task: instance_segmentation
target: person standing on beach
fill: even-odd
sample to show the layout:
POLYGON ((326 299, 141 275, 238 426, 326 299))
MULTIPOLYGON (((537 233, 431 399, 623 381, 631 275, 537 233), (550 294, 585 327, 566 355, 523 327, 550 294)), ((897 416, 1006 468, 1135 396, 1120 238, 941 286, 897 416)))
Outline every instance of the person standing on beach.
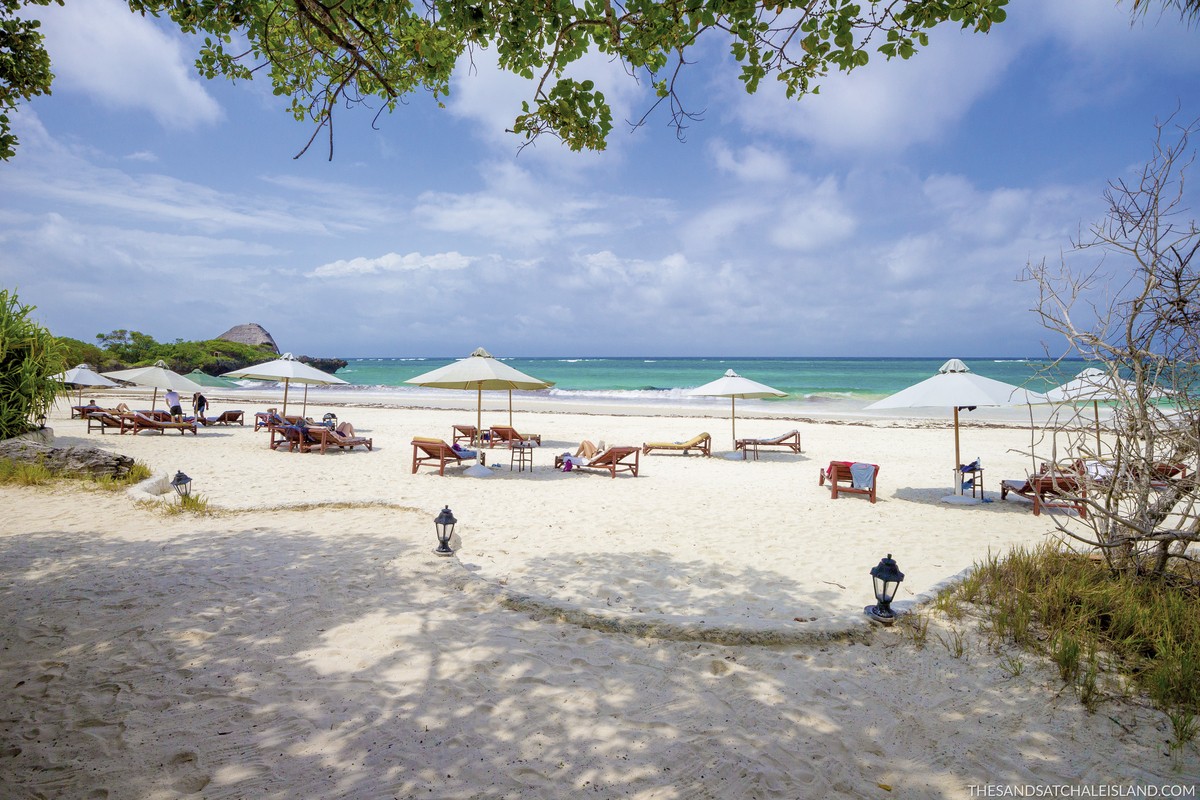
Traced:
POLYGON ((205 418, 204 414, 207 408, 207 400, 201 392, 195 392, 192 399, 193 413, 200 422, 204 422, 205 418))
POLYGON ((178 422, 182 421, 183 415, 179 393, 173 389, 168 389, 164 396, 169 412, 172 417, 173 421, 178 422))

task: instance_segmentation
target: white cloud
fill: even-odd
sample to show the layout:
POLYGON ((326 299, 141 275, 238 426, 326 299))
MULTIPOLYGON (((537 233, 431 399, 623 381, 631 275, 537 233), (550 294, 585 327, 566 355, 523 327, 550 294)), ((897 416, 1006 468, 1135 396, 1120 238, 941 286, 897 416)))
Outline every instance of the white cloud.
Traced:
POLYGON ((771 242, 786 250, 797 251, 813 251, 841 241, 854 231, 857 225, 854 215, 846 208, 840 195, 837 183, 833 178, 827 178, 816 185, 803 188, 784 202, 778 213, 770 234, 771 242))
POLYGON ((41 12, 42 28, 55 75, 54 90, 69 89, 87 93, 102 105, 121 110, 135 109, 149 112, 164 128, 183 129, 215 122, 222 117, 221 109, 196 77, 180 36, 167 34, 150 18, 132 13, 127 5, 117 0, 73 0, 64 8, 51 5, 41 12))
POLYGON ((403 255, 390 253, 374 258, 359 257, 348 260, 341 260, 319 266, 307 274, 314 277, 341 277, 355 275, 369 275, 381 273, 426 270, 460 270, 470 265, 475 259, 456 252, 439 253, 427 256, 414 252, 403 255))
POLYGON ((758 144, 750 145, 735 149, 721 139, 716 139, 710 146, 715 165, 720 171, 730 174, 742 181, 750 183, 772 183, 787 180, 790 174, 790 165, 787 157, 773 149, 758 144))
POLYGON ((908 61, 896 60, 884 63, 877 54, 868 65, 848 74, 836 72, 820 80, 821 92, 798 100, 786 98, 782 86, 773 80, 765 81, 755 96, 747 96, 740 86, 729 88, 739 118, 750 131, 802 139, 822 150, 837 152, 864 151, 877 155, 899 151, 915 143, 935 141, 947 134, 947 129, 958 123, 979 97, 994 86, 1017 51, 1002 39, 939 29, 930 35, 930 46, 908 61))

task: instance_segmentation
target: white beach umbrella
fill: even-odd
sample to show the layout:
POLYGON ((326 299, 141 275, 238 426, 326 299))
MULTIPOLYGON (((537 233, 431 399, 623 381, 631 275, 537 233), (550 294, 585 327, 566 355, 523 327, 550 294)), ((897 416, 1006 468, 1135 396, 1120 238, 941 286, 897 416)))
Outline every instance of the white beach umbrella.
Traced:
POLYGON ((296 359, 291 353, 285 353, 278 359, 225 373, 222 377, 272 381, 282 381, 284 386, 283 414, 286 415, 289 385, 294 382, 305 385, 305 394, 302 414, 306 413, 307 395, 307 385, 348 385, 347 381, 317 369, 296 359))
MULTIPOLYGON (((961 464, 959 426, 959 409, 982 406, 1012 406, 1047 402, 1045 395, 1010 384, 974 374, 960 359, 950 359, 941 366, 937 374, 929 378, 866 407, 866 410, 875 410, 928 407, 953 408, 955 447, 955 471, 961 464)), ((955 495, 962 495, 961 481, 955 480, 955 495)))
POLYGON ((79 386, 79 402, 82 403, 82 393, 83 387, 98 387, 102 388, 115 387, 117 383, 96 372, 88 364, 80 364, 75 367, 51 377, 51 379, 59 381, 66 385, 79 386))
POLYGON ((530 376, 502 362, 480 346, 470 356, 405 381, 405 383, 424 387, 463 390, 473 390, 477 392, 477 436, 481 435, 482 390, 509 390, 509 421, 511 426, 511 390, 534 390, 552 387, 555 383, 530 376))
POLYGON ((184 376, 170 369, 164 361, 158 360, 155 365, 102 373, 106 377, 154 389, 151 409, 155 408, 158 389, 173 389, 178 392, 194 393, 202 391, 202 387, 184 376))
POLYGON ((786 397, 786 393, 738 375, 733 369, 728 369, 722 377, 701 386, 684 391, 684 395, 695 396, 728 397, 731 401, 731 417, 733 440, 736 447, 736 399, 761 399, 771 397, 786 397))
MULTIPOLYGON (((1077 374, 1075 378, 1046 392, 1047 400, 1054 403, 1067 404, 1093 403, 1097 452, 1099 453, 1101 441, 1099 409, 1099 401, 1127 401, 1136 396, 1138 386, 1135 382, 1126 380, 1112 373, 1096 368, 1088 368, 1077 374)), ((1164 393, 1160 390, 1155 390, 1150 393, 1150 397, 1161 397, 1164 393)))

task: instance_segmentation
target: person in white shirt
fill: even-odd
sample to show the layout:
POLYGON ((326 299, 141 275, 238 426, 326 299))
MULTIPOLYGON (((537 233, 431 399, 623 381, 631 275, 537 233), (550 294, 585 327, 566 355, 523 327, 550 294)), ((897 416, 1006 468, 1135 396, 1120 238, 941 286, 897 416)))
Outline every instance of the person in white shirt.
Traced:
POLYGON ((169 389, 164 396, 167 406, 174 422, 182 422, 183 414, 179 393, 173 389, 169 389))

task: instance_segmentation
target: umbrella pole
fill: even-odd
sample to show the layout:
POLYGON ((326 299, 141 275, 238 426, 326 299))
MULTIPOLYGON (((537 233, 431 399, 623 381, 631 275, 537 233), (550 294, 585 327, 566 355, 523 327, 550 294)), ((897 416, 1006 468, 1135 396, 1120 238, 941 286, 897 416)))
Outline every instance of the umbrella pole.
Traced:
POLYGON ((962 480, 960 476, 959 469, 962 463, 960 453, 959 420, 959 409, 956 405, 954 408, 954 429, 955 451, 955 483, 954 494, 959 495, 963 494, 962 480))
POLYGON ((736 398, 731 396, 731 429, 735 450, 736 448, 736 398))
POLYGON ((288 394, 289 384, 289 380, 285 378, 284 380, 285 386, 285 390, 283 402, 283 407, 282 416, 286 417, 288 394))
POLYGON ((508 416, 509 417, 508 421, 509 427, 512 427, 513 422, 512 417, 513 417, 512 398, 512 391, 511 387, 508 391, 508 398, 509 402, 508 409, 509 413, 508 416))
POLYGON ((302 416, 306 417, 307 403, 307 395, 308 385, 306 382, 304 391, 303 402, 302 416))
POLYGON ((1097 459, 1101 456, 1101 436, 1099 415, 1098 408, 1098 400, 1093 400, 1095 425, 1096 443, 1097 447, 1096 452, 1097 459))
POLYGON ((482 385, 481 382, 477 388, 477 424, 476 428, 477 446, 478 451, 482 449, 482 434, 481 419, 482 397, 482 385))
POLYGON ((153 411, 156 409, 157 389, 155 386, 154 391, 152 398, 152 406, 151 410, 153 411))

